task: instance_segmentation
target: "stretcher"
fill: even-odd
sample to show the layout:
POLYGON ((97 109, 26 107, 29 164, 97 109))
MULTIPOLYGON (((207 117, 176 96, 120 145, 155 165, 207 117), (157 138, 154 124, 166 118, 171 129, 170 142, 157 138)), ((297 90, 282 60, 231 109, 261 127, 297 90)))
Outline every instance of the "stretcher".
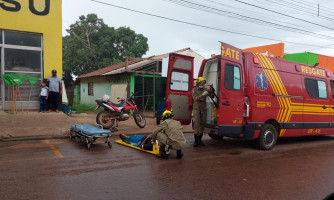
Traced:
POLYGON ((159 153, 160 146, 155 144, 153 144, 153 150, 151 151, 145 150, 141 148, 130 144, 125 142, 120 139, 119 140, 115 140, 116 143, 126 146, 142 151, 146 152, 151 154, 158 155, 159 153))
POLYGON ((99 138, 104 138, 106 139, 105 142, 108 146, 110 149, 112 146, 112 145, 109 139, 110 136, 111 138, 111 131, 109 130, 104 130, 102 126, 99 125, 99 128, 96 127, 88 124, 79 124, 81 125, 74 124, 76 125, 71 125, 70 134, 70 138, 71 140, 75 139, 78 143, 86 143, 87 145, 87 149, 90 150, 93 145, 94 142, 99 138))

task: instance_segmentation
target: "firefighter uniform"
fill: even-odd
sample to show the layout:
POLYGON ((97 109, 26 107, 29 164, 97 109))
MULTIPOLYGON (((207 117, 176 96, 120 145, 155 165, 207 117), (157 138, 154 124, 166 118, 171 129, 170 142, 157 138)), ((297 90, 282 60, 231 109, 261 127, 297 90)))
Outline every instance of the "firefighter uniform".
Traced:
POLYGON ((183 155, 182 150, 186 142, 182 129, 181 123, 178 121, 174 120, 170 118, 167 118, 153 131, 152 136, 152 140, 153 142, 158 141, 161 148, 160 152, 161 150, 160 157, 164 158, 168 158, 167 151, 168 153, 168 149, 172 149, 177 151, 177 159, 181 159, 183 155))
POLYGON ((203 86, 204 87, 199 87, 199 83, 204 82, 205 85, 205 80, 201 77, 199 77, 196 81, 197 85, 198 86, 194 88, 192 92, 193 100, 193 115, 194 131, 194 135, 195 141, 194 146, 196 147, 200 145, 204 146, 203 142, 201 140, 204 130, 206 122, 206 98, 208 94, 208 93, 207 89, 203 86))

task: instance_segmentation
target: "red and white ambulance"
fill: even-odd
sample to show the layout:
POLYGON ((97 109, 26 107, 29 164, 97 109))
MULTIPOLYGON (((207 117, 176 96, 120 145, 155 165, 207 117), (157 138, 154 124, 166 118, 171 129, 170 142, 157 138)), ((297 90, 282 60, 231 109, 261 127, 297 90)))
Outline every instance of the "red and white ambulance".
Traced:
MULTIPOLYGON (((325 69, 257 54, 243 52, 239 49, 226 43, 221 43, 221 55, 213 57, 203 61, 198 76, 204 77, 209 85, 213 85, 217 96, 212 99, 217 102, 218 107, 207 97, 207 108, 206 131, 212 139, 227 137, 246 139, 258 139, 259 149, 270 150, 275 146, 278 137, 283 137, 334 134, 334 77, 332 72, 325 69)), ((194 85, 193 78, 193 58, 176 54, 170 54, 166 93, 166 102, 167 108, 172 108, 176 119, 188 125, 191 121, 192 98, 191 92, 194 85)))

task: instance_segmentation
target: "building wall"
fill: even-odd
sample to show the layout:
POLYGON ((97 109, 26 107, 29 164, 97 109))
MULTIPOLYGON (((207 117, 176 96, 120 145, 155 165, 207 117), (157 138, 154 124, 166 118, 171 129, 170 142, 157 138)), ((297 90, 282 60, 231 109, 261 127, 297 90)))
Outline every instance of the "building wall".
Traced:
POLYGON ((62 0, 38 0, 30 1, 26 0, 22 1, 14 0, 10 3, 0 0, 0 29, 35 33, 39 33, 43 35, 43 52, 44 56, 43 60, 44 72, 44 79, 51 75, 51 70, 55 68, 58 72, 58 76, 62 77, 62 0))
POLYGON ((81 79, 80 86, 80 104, 93 105, 95 104, 95 100, 99 98, 101 98, 106 94, 110 96, 111 86, 111 84, 107 81, 106 77, 102 76, 97 76, 99 77, 93 77, 81 79), (93 83, 93 96, 89 96, 88 93, 88 83, 93 83))
POLYGON ((307 52, 305 53, 288 54, 284 55, 284 60, 287 60, 301 63, 309 65, 315 65, 313 64, 318 63, 318 54, 316 54, 307 52))
POLYGON ((325 56, 323 55, 319 55, 318 57, 319 67, 321 67, 326 68, 330 70, 334 73, 334 57, 325 56))
POLYGON ((279 43, 275 44, 267 45, 255 47, 244 49, 241 50, 244 52, 249 52, 261 54, 265 55, 269 57, 278 57, 283 58, 284 52, 284 43, 279 43))
MULTIPOLYGON (((42 78, 48 78, 51 74, 51 70, 55 68, 58 72, 57 75, 62 78, 62 0, 9 0, 0 0, 0 36, 3 38, 0 38, 0 74, 11 73, 16 73, 26 75, 30 75, 42 78), (38 40, 34 40, 30 37, 41 38, 38 40), (35 46, 35 41, 39 41, 39 45, 35 46)), ((20 85, 20 92, 18 96, 16 105, 23 109, 39 109, 39 93, 40 87, 38 82, 31 86, 27 80, 20 85)), ((7 85, 2 81, 0 84, 0 109, 8 110, 13 101, 9 98, 7 85)))

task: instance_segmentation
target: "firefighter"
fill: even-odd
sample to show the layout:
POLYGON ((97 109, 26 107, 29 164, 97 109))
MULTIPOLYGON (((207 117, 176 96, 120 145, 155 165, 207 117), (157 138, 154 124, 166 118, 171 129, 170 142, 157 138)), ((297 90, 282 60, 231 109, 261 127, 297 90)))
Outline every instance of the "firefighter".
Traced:
POLYGON ((202 77, 198 77, 196 80, 196 86, 193 90, 192 92, 193 100, 193 113, 194 133, 194 140, 195 138, 194 146, 196 147, 200 146, 204 146, 206 145, 202 142, 202 138, 206 122, 206 98, 209 93, 205 86, 206 82, 206 80, 202 77))
POLYGON ((162 118, 163 122, 153 131, 152 136, 152 141, 154 142, 157 140, 160 146, 160 154, 156 156, 160 158, 164 158, 168 159, 169 155, 168 154, 169 149, 177 150, 177 154, 176 158, 178 159, 182 159, 183 155, 182 149, 184 146, 186 142, 185 138, 183 134, 182 127, 180 122, 172 119, 173 116, 172 111, 167 110, 162 114, 162 118))

